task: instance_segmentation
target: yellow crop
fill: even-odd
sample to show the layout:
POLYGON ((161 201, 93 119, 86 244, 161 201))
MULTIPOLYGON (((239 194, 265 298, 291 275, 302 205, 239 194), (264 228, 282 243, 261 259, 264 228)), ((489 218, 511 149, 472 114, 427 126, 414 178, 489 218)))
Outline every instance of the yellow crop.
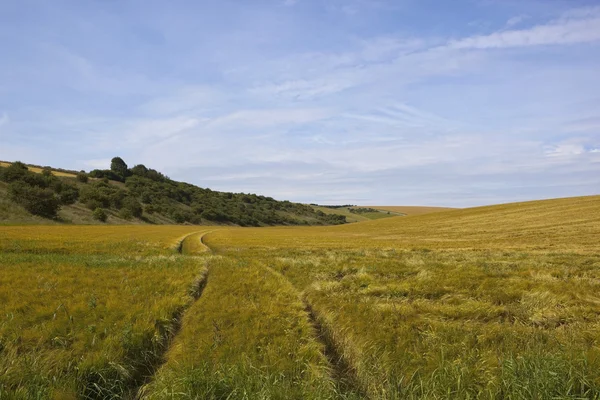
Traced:
POLYGON ((0 227, 0 398, 130 397, 137 393, 144 398, 210 399, 431 398, 463 399, 536 398, 600 398, 600 195, 457 210, 377 220, 333 227, 293 227, 259 228, 142 226, 130 227, 60 227, 52 226, 0 227))

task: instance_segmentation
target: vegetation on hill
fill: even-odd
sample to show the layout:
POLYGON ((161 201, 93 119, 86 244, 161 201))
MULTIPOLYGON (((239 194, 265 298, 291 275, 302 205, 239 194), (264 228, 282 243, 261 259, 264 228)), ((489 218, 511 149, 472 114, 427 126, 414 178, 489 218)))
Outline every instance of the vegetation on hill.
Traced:
POLYGON ((32 172, 24 163, 16 162, 0 168, 0 181, 8 185, 8 192, 12 201, 22 206, 33 215, 45 218, 57 218, 61 206, 76 204, 78 213, 87 213, 87 222, 136 221, 153 223, 232 224, 243 226, 288 225, 318 225, 341 224, 346 222, 345 216, 324 213, 307 205, 285 201, 277 201, 273 198, 254 194, 219 192, 172 180, 158 171, 139 164, 130 169, 120 157, 114 157, 109 170, 94 170, 87 174, 83 171, 76 174, 63 173, 59 176, 48 168, 41 170, 41 174, 32 172))

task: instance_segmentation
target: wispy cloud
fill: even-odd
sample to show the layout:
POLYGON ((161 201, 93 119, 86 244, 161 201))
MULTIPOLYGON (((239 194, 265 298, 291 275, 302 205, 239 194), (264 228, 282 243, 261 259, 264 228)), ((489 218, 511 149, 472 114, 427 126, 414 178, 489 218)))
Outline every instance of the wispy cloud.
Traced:
POLYGON ((546 45, 556 45, 595 42, 600 40, 600 8, 588 9, 585 13, 577 14, 570 13, 563 17, 546 24, 538 25, 528 29, 502 31, 487 35, 464 38, 450 42, 450 47, 458 49, 477 49, 500 48, 546 45))

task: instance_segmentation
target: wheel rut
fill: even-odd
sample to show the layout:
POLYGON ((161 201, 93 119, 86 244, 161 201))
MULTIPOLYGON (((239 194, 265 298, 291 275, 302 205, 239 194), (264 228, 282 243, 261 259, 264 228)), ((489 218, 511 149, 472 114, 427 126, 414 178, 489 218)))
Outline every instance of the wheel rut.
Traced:
MULTIPOLYGON (((177 335, 181 330, 183 318, 185 313, 201 296, 208 282, 209 274, 208 269, 205 269, 196 279, 189 289, 188 293, 191 299, 189 303, 175 311, 170 318, 170 323, 166 324, 157 321, 156 328, 163 340, 160 353, 156 355, 155 359, 148 366, 142 378, 137 380, 131 390, 129 398, 137 400, 144 398, 144 389, 152 380, 157 372, 166 361, 165 357, 174 341, 177 335)), ((196 232, 182 238, 175 249, 181 254, 187 254, 184 246, 184 242, 193 238, 194 236, 199 235, 198 240, 200 247, 200 251, 197 249, 189 255, 199 252, 211 252, 210 248, 204 244, 203 238, 208 232, 200 233, 196 232)))
POLYGON ((330 365, 331 369, 330 375, 337 386, 337 390, 343 399, 363 399, 368 397, 361 388, 354 368, 344 358, 342 350, 336 345, 330 332, 320 321, 314 310, 308 300, 304 298, 303 301, 308 318, 315 331, 316 338, 323 346, 323 353, 330 365))
POLYGON ((308 299, 298 291, 288 278, 279 272, 268 266, 263 264, 264 268, 273 274, 278 276, 289 284, 298 295, 303 304, 307 318, 315 333, 315 338, 322 346, 322 352, 328 362, 330 369, 330 377, 333 381, 339 394, 341 399, 364 399, 369 398, 361 387, 358 380, 355 369, 349 364, 343 355, 343 351, 335 342, 329 329, 320 322, 316 312, 308 299))

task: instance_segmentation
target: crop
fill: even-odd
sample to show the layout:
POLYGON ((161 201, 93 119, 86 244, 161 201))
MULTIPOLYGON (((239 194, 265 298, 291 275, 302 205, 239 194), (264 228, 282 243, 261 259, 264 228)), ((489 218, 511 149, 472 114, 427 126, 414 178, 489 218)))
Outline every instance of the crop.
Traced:
POLYGON ((333 227, 285 227, 267 228, 146 226, 112 227, 0 226, 0 398, 62 398, 229 399, 499 399, 600 398, 600 195, 445 211, 423 215, 389 218, 333 227))
POLYGON ((122 398, 151 375, 167 344, 178 315, 193 302, 189 292, 198 276, 202 275, 204 266, 200 260, 176 254, 177 238, 191 231, 189 227, 142 228, 138 227, 37 227, 2 227, 0 233, 0 398, 21 399, 40 398, 122 398))
POLYGON ((206 243, 219 254, 244 260, 257 260, 288 279, 312 311, 325 339, 347 365, 346 378, 357 383, 357 389, 371 398, 598 398, 600 394, 600 300, 597 296, 600 285, 600 242, 600 196, 525 203, 443 212, 415 217, 401 217, 332 228, 305 228, 233 229, 216 231, 206 237, 206 243))

